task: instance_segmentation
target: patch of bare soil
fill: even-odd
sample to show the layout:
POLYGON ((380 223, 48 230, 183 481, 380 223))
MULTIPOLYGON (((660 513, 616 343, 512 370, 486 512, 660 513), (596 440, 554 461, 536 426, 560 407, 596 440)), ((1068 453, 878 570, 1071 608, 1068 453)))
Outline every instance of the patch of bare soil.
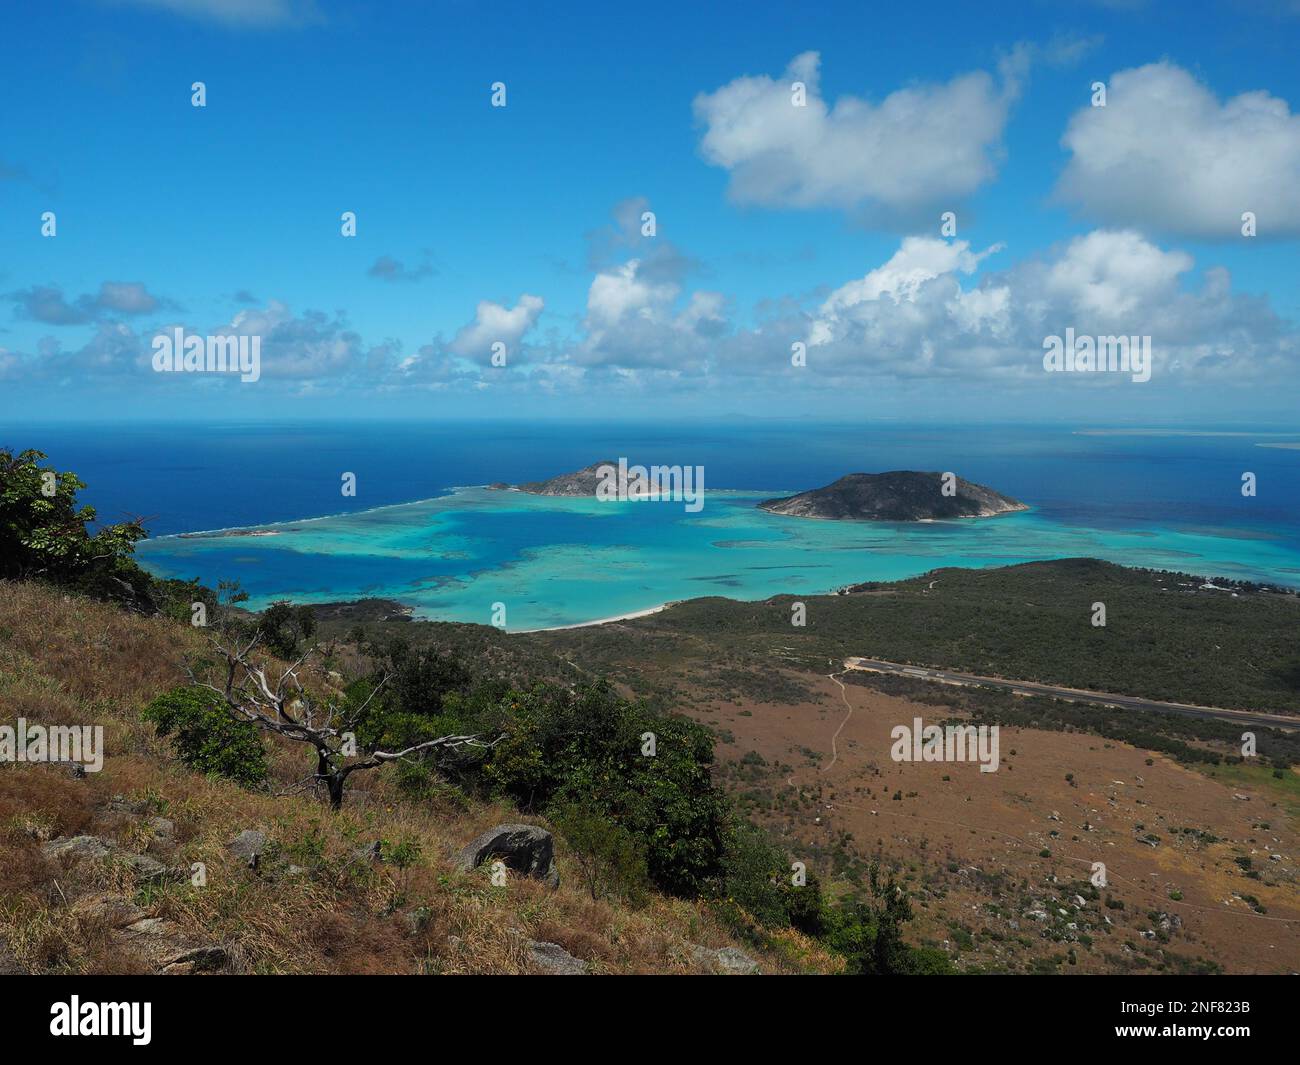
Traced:
POLYGON ((1214 971, 1287 974, 1300 970, 1300 901, 1295 864, 1300 845, 1295 820, 1264 788, 1227 784, 1151 752, 1083 733, 1002 728, 998 771, 983 774, 976 763, 894 762, 890 730, 899 725, 942 723, 944 710, 850 684, 845 691, 825 677, 817 701, 785 705, 744 701, 704 704, 691 713, 720 731, 720 777, 755 817, 777 833, 828 885, 853 879, 872 855, 899 869, 916 897, 912 937, 945 948, 961 969, 1018 972, 1214 971), (1094 886, 1094 862, 1105 865, 1105 887, 1094 886))

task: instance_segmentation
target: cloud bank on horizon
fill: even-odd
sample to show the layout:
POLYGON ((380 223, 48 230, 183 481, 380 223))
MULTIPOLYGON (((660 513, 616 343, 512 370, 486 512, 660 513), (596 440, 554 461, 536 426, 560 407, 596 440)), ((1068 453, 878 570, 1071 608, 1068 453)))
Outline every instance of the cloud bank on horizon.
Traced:
POLYGON ((1219 411, 1243 417, 1292 405, 1300 360, 1294 243, 1300 238, 1300 120, 1294 69, 1269 88, 1246 52, 1219 86, 1166 36, 1131 34, 1125 50, 1148 60, 1115 66, 1105 42, 1125 13, 1081 12, 1072 32, 1005 42, 983 27, 983 68, 943 61, 903 34, 893 72, 850 60, 837 44, 793 52, 767 74, 700 50, 661 87, 613 82, 611 103, 653 96, 652 136, 638 136, 588 103, 585 127, 536 85, 552 71, 544 58, 478 64, 423 129, 401 114, 384 119, 385 87, 351 82, 338 100, 374 113, 375 137, 398 157, 413 138, 443 161, 436 167, 353 154, 340 121, 341 150, 325 156, 330 100, 284 99, 278 119, 248 111, 251 99, 228 92, 219 66, 256 39, 283 63, 256 74, 265 84, 293 84, 292 51, 342 51, 364 67, 419 13, 410 7, 371 37, 354 33, 364 12, 281 0, 139 0, 84 9, 87 21, 177 34, 208 59, 178 60, 174 77, 125 83, 104 137, 155 144, 153 159, 92 146, 79 158, 42 150, 35 134, 53 117, 17 99, 24 122, 0 155, 0 190, 22 190, 5 198, 0 289, 12 312, 0 327, 0 416, 30 413, 31 396, 53 397, 70 414, 96 412, 107 393, 135 412, 281 409, 352 413, 492 411, 593 413, 650 398, 664 411, 861 412, 863 402, 983 397, 1006 412, 1142 414, 1219 411), (143 167, 186 168, 236 142, 268 154, 296 146, 303 201, 330 204, 331 167, 340 174, 329 214, 262 211, 254 191, 281 205, 297 201, 294 178, 269 165, 182 181, 154 227, 116 227, 104 203, 130 201, 143 167), (153 337, 179 328, 194 335, 261 337, 262 374, 255 389, 227 376, 151 373, 153 337), (1137 388, 1124 374, 1046 374, 1044 339, 1066 331, 1091 337, 1152 337, 1151 381, 1137 388), (198 108, 187 97, 203 72, 212 98, 198 108), (488 88, 501 83, 507 106, 492 107, 488 88), (481 150, 459 156, 456 132, 481 150), (58 231, 42 235, 48 210, 58 231), (809 254, 791 250, 807 234, 809 254))

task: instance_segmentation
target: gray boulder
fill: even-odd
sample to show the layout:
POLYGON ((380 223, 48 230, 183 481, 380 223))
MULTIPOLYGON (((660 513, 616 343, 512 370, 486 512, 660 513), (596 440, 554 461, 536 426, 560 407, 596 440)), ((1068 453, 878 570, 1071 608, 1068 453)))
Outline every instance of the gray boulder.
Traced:
POLYGON ((189 872, 183 868, 167 866, 153 858, 142 854, 131 854, 123 857, 123 862, 133 870, 137 883, 161 884, 166 883, 180 883, 189 879, 189 872))
POLYGON ((162 959, 159 965, 159 972, 164 975, 188 975, 220 971, 225 967, 229 959, 228 953, 222 946, 200 946, 183 950, 174 956, 162 959))
POLYGON ((113 851, 113 844, 98 837, 83 835, 72 837, 61 837, 43 844, 41 850, 44 857, 53 860, 65 860, 71 863, 99 860, 107 857, 113 851))
POLYGON ((692 949, 693 958, 699 964, 710 969, 716 974, 729 975, 752 975, 761 973, 757 963, 740 949, 735 947, 727 947, 716 950, 696 945, 692 949))
POLYGON ((235 855, 243 859, 250 868, 257 868, 260 859, 267 847, 267 836, 258 830, 247 829, 240 832, 231 843, 227 846, 235 855))
POLYGON ((117 845, 111 841, 92 836, 60 837, 41 845, 42 853, 47 859, 64 862, 70 866, 114 857, 132 870, 138 883, 178 883, 188 879, 189 873, 185 869, 168 867, 148 855, 121 852, 117 845))
POLYGON ((492 828, 475 839, 462 850, 456 860, 456 868, 462 872, 471 870, 490 860, 501 860, 509 869, 557 888, 560 881, 554 858, 554 843, 551 833, 536 826, 521 824, 503 824, 492 828))
POLYGON ((170 819, 159 816, 148 818, 147 823, 152 832, 154 840, 161 844, 166 845, 172 843, 175 838, 175 823, 170 819))
POLYGON ((555 943, 529 940, 527 944, 531 960, 535 966, 550 975, 586 975, 589 969, 589 963, 576 958, 555 943))

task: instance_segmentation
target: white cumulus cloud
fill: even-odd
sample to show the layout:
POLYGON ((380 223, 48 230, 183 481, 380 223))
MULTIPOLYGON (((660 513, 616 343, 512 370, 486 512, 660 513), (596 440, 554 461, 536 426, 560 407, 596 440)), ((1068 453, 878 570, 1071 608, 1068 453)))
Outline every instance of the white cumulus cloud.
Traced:
POLYGON ((899 209, 909 211, 938 202, 953 204, 994 177, 1007 117, 1019 84, 1007 65, 1001 85, 990 73, 978 71, 959 76, 946 83, 921 85, 895 90, 878 103, 847 95, 829 103, 820 93, 818 52, 806 52, 794 58, 782 77, 741 76, 713 92, 700 94, 694 101, 695 116, 704 129, 699 149, 705 159, 731 173, 730 195, 738 202, 772 206, 899 209), (806 85, 806 106, 793 106, 792 85, 797 81, 806 85))
POLYGON ((484 363, 490 361, 493 343, 503 342, 509 349, 514 349, 528 330, 532 328, 544 308, 544 300, 538 296, 522 294, 513 309, 486 299, 478 303, 474 319, 458 331, 448 347, 454 354, 484 363))
POLYGON ((1292 114, 1287 102, 1264 91, 1246 92, 1221 102, 1212 91, 1176 64, 1161 62, 1115 73, 1108 82, 1106 107, 1083 106, 1072 116, 1061 143, 1072 154, 1056 188, 1059 198, 1078 204, 1089 217, 1108 225, 1201 238, 1240 238, 1243 211, 1256 213, 1260 238, 1300 235, 1300 115, 1292 114))

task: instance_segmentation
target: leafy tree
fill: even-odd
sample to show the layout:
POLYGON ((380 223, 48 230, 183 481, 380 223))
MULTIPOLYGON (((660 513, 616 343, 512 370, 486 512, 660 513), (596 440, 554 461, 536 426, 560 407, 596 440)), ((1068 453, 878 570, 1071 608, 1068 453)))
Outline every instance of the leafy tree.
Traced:
POLYGON ((501 735, 481 770, 489 787, 514 799, 522 808, 533 809, 559 802, 582 802, 632 833, 645 845, 650 878, 663 890, 690 898, 711 893, 720 875, 728 802, 712 785, 713 739, 705 728, 686 719, 656 715, 639 704, 618 697, 608 682, 570 688, 541 684, 526 692, 511 692, 486 716, 491 725, 480 729, 501 735), (642 754, 646 732, 654 733, 655 754, 642 754))
POLYGON ((0 448, 0 577, 12 579, 43 579, 75 587, 104 598, 134 599, 147 593, 152 580, 131 559, 135 544, 147 535, 140 519, 89 529, 97 516, 94 506, 77 505, 76 494, 86 486, 74 473, 58 471, 42 464, 47 455, 32 449, 17 454, 0 448))
POLYGON ((913 918, 910 898, 893 875, 883 876, 879 864, 873 861, 869 869, 869 899, 849 903, 830 913, 829 928, 825 938, 828 945, 846 958, 850 975, 937 975, 951 972, 951 967, 945 955, 932 949, 911 947, 903 939, 902 926, 913 918))
POLYGON ((746 918, 765 929, 795 924, 791 916, 798 911, 806 925, 818 924, 816 928, 795 925, 813 936, 821 933, 820 925, 805 911, 810 904, 815 912, 820 912, 822 896, 814 876, 802 887, 794 887, 789 859, 756 825, 734 816, 729 824, 725 840, 724 874, 720 894, 728 907, 739 911, 728 914, 734 925, 744 927, 746 918))
POLYGON ((315 619, 311 607, 305 606, 294 607, 289 601, 275 601, 261 615, 256 626, 261 645, 274 654, 285 659, 296 658, 300 644, 311 639, 315 631, 315 619))

